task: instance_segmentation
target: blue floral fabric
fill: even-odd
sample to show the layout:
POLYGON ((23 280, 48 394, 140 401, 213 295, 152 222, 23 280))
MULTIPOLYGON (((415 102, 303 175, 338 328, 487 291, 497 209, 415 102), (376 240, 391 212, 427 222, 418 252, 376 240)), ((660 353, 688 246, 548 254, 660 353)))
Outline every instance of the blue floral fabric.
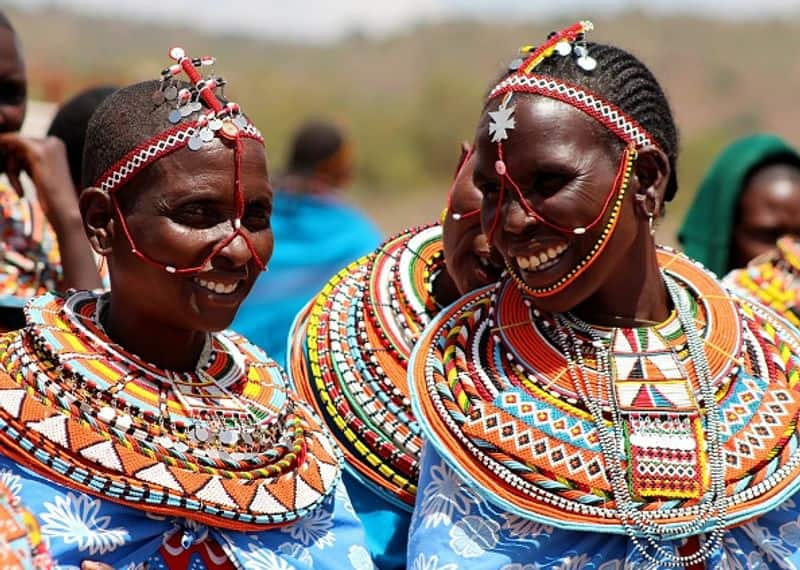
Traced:
MULTIPOLYGON (((626 535, 568 531, 541 524, 503 511, 474 491, 442 459, 431 446, 427 445, 422 457, 418 496, 409 534, 408 567, 412 570, 629 570, 649 567, 626 535)), ((796 495, 770 513, 727 532, 722 545, 706 563, 707 568, 737 570, 800 569, 800 498, 796 495)), ((681 543, 672 543, 671 548, 675 552, 681 543)))
MULTIPOLYGON (((322 507, 293 525, 262 532, 238 532, 209 527, 186 519, 166 517, 152 514, 108 501, 55 484, 27 470, 5 457, 0 456, 0 480, 38 517, 43 540, 47 543, 58 570, 78 570, 83 560, 103 561, 116 569, 141 569, 147 561, 149 570, 166 568, 158 553, 166 537, 181 533, 181 543, 187 547, 209 536, 228 554, 235 567, 247 570, 306 570, 310 569, 371 570, 375 568, 365 544, 363 530, 342 483, 322 507)), ((206 566, 195 556, 188 570, 200 570, 206 566)))

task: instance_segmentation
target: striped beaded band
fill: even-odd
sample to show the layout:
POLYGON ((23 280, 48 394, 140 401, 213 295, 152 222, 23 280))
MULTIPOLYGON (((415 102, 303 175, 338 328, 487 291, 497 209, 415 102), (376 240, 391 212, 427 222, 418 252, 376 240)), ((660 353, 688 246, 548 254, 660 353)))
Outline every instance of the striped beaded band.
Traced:
POLYGON ((647 146, 657 146, 652 136, 640 125, 615 105, 596 94, 557 78, 533 74, 528 75, 518 73, 510 76, 501 81, 491 90, 487 100, 490 101, 507 93, 518 92, 536 94, 561 101, 572 106, 593 118, 617 136, 628 145, 638 149, 647 146))
MULTIPOLYGON (((176 125, 160 133, 144 142, 128 153, 99 177, 94 185, 109 194, 113 194, 149 165, 169 154, 187 146, 191 138, 198 134, 202 127, 195 121, 176 125)), ((244 120, 240 136, 254 140, 264 144, 263 137, 256 127, 248 120, 244 120)))

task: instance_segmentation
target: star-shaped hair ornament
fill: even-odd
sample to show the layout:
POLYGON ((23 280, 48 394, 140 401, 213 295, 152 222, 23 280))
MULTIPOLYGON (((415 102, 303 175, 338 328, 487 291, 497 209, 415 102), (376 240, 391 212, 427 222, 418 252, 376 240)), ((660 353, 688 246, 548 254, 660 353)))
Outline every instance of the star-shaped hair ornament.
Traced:
POLYGON ((489 126, 489 133, 492 137, 491 142, 498 143, 504 140, 508 139, 508 131, 514 129, 516 125, 515 117, 513 115, 515 110, 515 106, 508 106, 513 94, 512 92, 508 92, 503 98, 497 110, 488 112, 491 119, 489 126))

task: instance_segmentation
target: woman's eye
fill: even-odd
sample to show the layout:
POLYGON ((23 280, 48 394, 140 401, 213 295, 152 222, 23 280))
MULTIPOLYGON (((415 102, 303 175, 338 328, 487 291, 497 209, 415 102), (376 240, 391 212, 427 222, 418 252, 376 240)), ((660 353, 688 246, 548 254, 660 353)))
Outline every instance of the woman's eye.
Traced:
POLYGON ((249 206, 245 211, 243 223, 250 231, 256 231, 268 228, 270 225, 270 212, 269 208, 262 206, 249 206))
POLYGON ((218 209, 206 204, 198 203, 191 203, 180 207, 173 216, 175 220, 184 225, 199 228, 207 228, 215 226, 226 218, 218 209))
POLYGON ((550 173, 544 173, 536 176, 534 180, 532 189, 535 194, 546 197, 552 196, 563 188, 569 183, 570 179, 568 176, 562 174, 550 173))

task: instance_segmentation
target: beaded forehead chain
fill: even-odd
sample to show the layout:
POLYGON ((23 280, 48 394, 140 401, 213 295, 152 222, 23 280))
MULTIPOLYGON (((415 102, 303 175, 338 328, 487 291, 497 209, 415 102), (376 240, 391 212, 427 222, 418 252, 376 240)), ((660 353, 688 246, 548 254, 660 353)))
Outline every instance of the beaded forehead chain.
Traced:
POLYGON ((110 195, 132 253, 145 262, 174 274, 193 274, 211 270, 211 260, 239 236, 243 239, 260 270, 265 269, 265 262, 258 254, 249 236, 243 231, 241 221, 245 207, 241 184, 241 159, 244 139, 252 139, 263 145, 264 141, 260 132, 244 115, 236 103, 222 101, 215 91, 225 85, 225 79, 211 75, 204 78, 197 69, 214 64, 212 57, 189 58, 181 47, 173 47, 168 54, 176 63, 162 70, 160 87, 153 95, 153 104, 173 103, 176 107, 168 114, 168 119, 174 126, 143 142, 124 156, 101 175, 94 185, 110 195), (181 268, 156 260, 138 248, 120 208, 116 195, 119 190, 147 166, 169 154, 185 147, 197 152, 216 138, 233 146, 234 155, 234 179, 233 190, 236 207, 231 221, 232 231, 218 243, 199 265, 181 268), (174 78, 184 72, 190 81, 189 87, 180 88, 174 78), (190 118, 194 113, 198 113, 195 118, 190 118))
MULTIPOLYGON (((597 61, 590 56, 585 41, 585 33, 594 29, 590 21, 582 21, 560 31, 551 33, 545 43, 537 48, 528 45, 520 49, 523 55, 510 63, 512 73, 492 88, 487 99, 487 107, 495 99, 501 99, 498 108, 488 112, 490 120, 488 128, 491 142, 497 145, 496 172, 501 181, 498 204, 502 204, 507 183, 513 189, 519 202, 528 215, 540 223, 563 233, 580 236, 600 223, 610 211, 610 215, 600 236, 586 256, 562 278, 552 285, 542 288, 531 288, 509 267, 509 271, 525 291, 535 297, 545 297, 558 293, 570 284, 591 265, 604 248, 615 227, 638 148, 656 146, 652 136, 634 120, 626 115, 620 108, 592 92, 557 78, 533 73, 536 67, 547 58, 557 55, 564 57, 572 55, 577 65, 588 74, 596 69, 597 61), (516 124, 512 99, 515 92, 535 94, 564 102, 592 117, 622 140, 626 145, 612 189, 604 201, 601 211, 588 225, 568 227, 549 220, 533 208, 509 172, 505 162, 503 142, 508 139, 516 124)), ((499 220, 500 208, 497 208, 487 236, 491 242, 499 220)))

